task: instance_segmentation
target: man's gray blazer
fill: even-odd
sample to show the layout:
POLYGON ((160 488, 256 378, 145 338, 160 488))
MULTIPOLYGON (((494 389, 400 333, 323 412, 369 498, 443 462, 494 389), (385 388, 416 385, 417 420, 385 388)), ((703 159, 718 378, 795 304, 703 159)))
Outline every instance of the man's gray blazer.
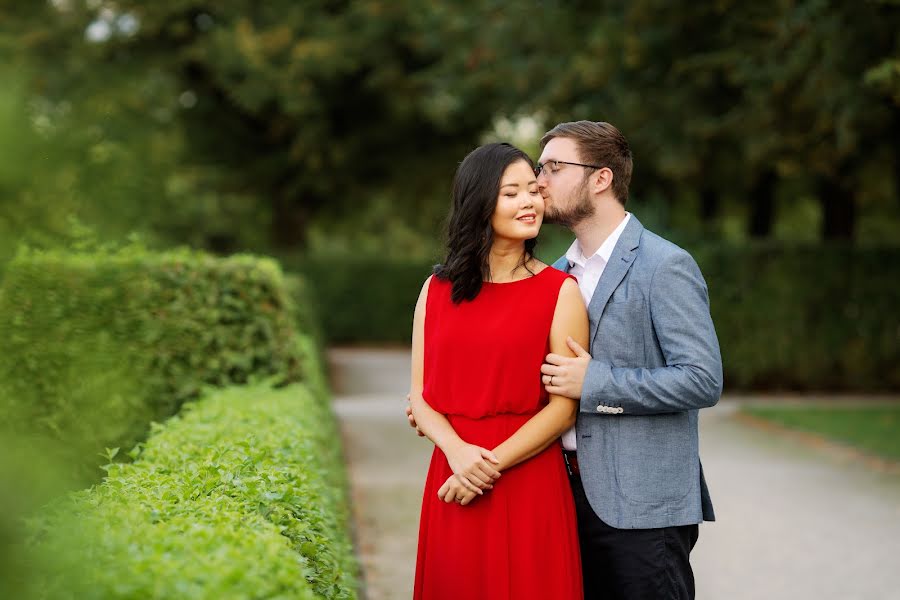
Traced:
MULTIPOLYGON (((576 426, 578 463, 586 495, 596 514, 610 526, 626 529, 641 529, 694 524, 715 518, 699 457, 698 409, 717 404, 723 385, 721 354, 710 312, 706 284, 694 259, 684 250, 649 231, 632 215, 613 251, 588 306, 590 326, 590 361, 585 378, 576 426)), ((569 263, 563 256, 552 266, 568 272, 569 263)))

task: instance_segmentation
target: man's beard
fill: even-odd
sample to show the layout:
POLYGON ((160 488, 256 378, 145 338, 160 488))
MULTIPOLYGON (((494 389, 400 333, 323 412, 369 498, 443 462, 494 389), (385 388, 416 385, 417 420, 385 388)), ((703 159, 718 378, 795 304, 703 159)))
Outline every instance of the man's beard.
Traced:
POLYGON ((587 181, 584 181, 580 187, 572 193, 575 198, 575 202, 570 202, 568 209, 564 211, 557 208, 554 202, 550 204, 545 209, 543 222, 545 223, 561 225, 570 229, 585 219, 594 215, 595 208, 589 197, 587 187, 587 181))

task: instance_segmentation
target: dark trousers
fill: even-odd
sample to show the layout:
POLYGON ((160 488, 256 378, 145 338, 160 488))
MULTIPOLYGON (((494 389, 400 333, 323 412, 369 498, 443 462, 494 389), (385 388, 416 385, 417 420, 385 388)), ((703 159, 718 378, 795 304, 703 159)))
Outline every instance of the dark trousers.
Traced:
POLYGON ((576 507, 580 542, 585 600, 692 600, 695 594, 693 573, 689 561, 689 555, 699 536, 699 525, 692 525, 651 529, 616 529, 603 522, 595 513, 588 502, 579 475, 570 476, 576 507))

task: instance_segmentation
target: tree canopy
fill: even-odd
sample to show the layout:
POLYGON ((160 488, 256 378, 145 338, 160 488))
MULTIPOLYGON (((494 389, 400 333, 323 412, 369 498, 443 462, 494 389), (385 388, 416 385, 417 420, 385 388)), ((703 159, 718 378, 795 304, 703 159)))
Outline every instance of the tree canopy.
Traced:
POLYGON ((487 134, 498 117, 534 117, 547 126, 562 120, 606 120, 618 125, 630 140, 637 158, 633 192, 640 202, 655 199, 674 218, 712 224, 725 213, 738 214, 742 236, 772 236, 780 206, 806 202, 817 209, 820 236, 838 239, 885 235, 879 223, 900 217, 900 5, 894 0, 849 4, 825 0, 691 3, 654 0, 584 2, 538 1, 511 4, 485 0, 455 2, 377 1, 248 2, 62 0, 24 4, 7 1, 0 4, 1 50, 29 73, 25 87, 33 119, 76 132, 69 136, 95 155, 119 157, 88 170, 76 160, 83 196, 104 195, 90 182, 119 180, 138 208, 122 221, 133 224, 139 214, 164 235, 224 251, 255 244, 277 248, 303 247, 311 224, 321 219, 354 220, 374 198, 425 232, 442 212, 454 165, 487 134), (251 224, 265 239, 244 232, 251 224), (103 176, 111 168, 125 176, 103 176))

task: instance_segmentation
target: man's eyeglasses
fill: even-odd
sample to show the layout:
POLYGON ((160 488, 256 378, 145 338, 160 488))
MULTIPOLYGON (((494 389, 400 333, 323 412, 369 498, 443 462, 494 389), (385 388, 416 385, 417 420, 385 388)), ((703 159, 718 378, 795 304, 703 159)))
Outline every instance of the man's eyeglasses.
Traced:
POLYGON ((594 165, 586 164, 555 160, 551 160, 544 163, 538 163, 534 169, 535 176, 538 177, 543 172, 547 175, 557 172, 560 164, 563 164, 588 168, 599 169, 604 167, 594 165), (549 165, 549 170, 546 169, 549 165))

